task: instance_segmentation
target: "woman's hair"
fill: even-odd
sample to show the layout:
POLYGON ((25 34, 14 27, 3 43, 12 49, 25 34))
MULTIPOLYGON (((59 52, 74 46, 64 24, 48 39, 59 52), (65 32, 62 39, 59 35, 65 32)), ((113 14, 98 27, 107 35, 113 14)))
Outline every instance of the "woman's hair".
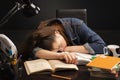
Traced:
POLYGON ((55 31, 59 31, 60 34, 65 38, 66 42, 68 42, 67 39, 66 34, 65 36, 65 32, 62 25, 58 24, 52 24, 54 25, 47 26, 39 29, 33 33, 33 34, 35 41, 35 47, 39 47, 44 49, 51 50, 53 49, 53 44, 52 46, 53 42, 55 42, 55 31))
POLYGON ((32 35, 34 40, 34 47, 39 47, 44 49, 51 50, 52 48, 52 43, 53 43, 55 38, 55 34, 53 33, 55 33, 55 29, 50 27, 44 27, 44 28, 36 30, 32 35))

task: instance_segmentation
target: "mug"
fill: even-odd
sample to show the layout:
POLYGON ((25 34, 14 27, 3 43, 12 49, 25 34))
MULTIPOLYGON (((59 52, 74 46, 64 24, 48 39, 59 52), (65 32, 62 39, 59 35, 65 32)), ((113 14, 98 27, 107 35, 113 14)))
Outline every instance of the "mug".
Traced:
POLYGON ((107 55, 118 57, 120 57, 120 46, 118 45, 108 45, 108 46, 103 48, 104 54, 107 55))

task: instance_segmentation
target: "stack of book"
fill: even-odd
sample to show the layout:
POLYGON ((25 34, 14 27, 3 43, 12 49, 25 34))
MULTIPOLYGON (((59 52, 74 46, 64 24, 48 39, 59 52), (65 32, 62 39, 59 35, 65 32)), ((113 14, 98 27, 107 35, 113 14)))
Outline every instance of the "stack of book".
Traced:
POLYGON ((95 58, 87 64, 85 65, 89 67, 88 71, 89 70, 90 71, 90 75, 94 77, 110 78, 116 78, 115 74, 119 71, 120 71, 120 64, 119 66, 120 62, 120 58, 116 57, 102 55, 96 56, 96 58, 95 58))

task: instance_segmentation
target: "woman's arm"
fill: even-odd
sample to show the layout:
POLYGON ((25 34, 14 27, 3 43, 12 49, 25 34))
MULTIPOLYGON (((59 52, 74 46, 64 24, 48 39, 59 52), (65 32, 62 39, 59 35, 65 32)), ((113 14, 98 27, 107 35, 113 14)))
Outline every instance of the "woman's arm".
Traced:
POLYGON ((85 23, 82 23, 80 27, 80 30, 77 29, 78 31, 79 36, 81 41, 83 42, 83 46, 87 49, 89 53, 94 54, 99 54, 103 53, 103 49, 106 45, 102 38, 94 31, 88 27, 85 23))
POLYGON ((85 53, 89 53, 87 49, 83 46, 81 45, 77 45, 79 46, 67 46, 64 51, 71 52, 76 52, 85 53))
POLYGON ((64 24, 66 32, 69 38, 74 45, 78 45, 77 47, 75 46, 69 46, 64 50, 67 51, 74 51, 93 54, 98 54, 103 53, 103 49, 106 45, 102 38, 89 27, 81 20, 76 18, 66 18, 64 19, 63 17, 63 20, 61 22, 64 24), (66 23, 67 21, 67 25, 66 23), (76 47, 76 51, 75 49, 76 47))
POLYGON ((62 57, 59 53, 47 50, 43 49, 38 50, 35 54, 35 55, 37 58, 50 59, 62 59, 62 57))
POLYGON ((63 52, 59 53, 47 50, 43 49, 39 49, 41 50, 38 50, 35 54, 36 57, 46 59, 52 59, 65 60, 67 64, 68 63, 71 63, 76 64, 77 63, 77 59, 75 55, 76 54, 71 54, 68 52, 63 52))

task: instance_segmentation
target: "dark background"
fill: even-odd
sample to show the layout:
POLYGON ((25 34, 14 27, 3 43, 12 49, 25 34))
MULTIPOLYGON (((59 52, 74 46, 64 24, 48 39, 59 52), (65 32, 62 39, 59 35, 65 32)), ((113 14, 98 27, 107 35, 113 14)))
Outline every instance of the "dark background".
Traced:
MULTIPOLYGON (((87 10, 87 22, 88 26, 94 30, 104 39, 107 44, 120 44, 120 21, 119 23, 120 15, 120 3, 117 1, 119 0, 31 0, 31 2, 32 2, 38 6, 39 6, 41 10, 40 11, 39 15, 31 17, 25 17, 23 16, 21 11, 18 12, 10 18, 8 22, 1 27, 0 28, 0 33, 6 34, 15 44, 19 49, 19 46, 25 39, 28 34, 31 33, 32 30, 36 29, 36 28, 40 22, 41 21, 47 19, 56 17, 56 10, 59 9, 81 9, 86 8, 87 10)), ((15 1, 18 1, 16 0, 0 0, 0 19, 7 14, 8 11, 15 5, 15 1)))

